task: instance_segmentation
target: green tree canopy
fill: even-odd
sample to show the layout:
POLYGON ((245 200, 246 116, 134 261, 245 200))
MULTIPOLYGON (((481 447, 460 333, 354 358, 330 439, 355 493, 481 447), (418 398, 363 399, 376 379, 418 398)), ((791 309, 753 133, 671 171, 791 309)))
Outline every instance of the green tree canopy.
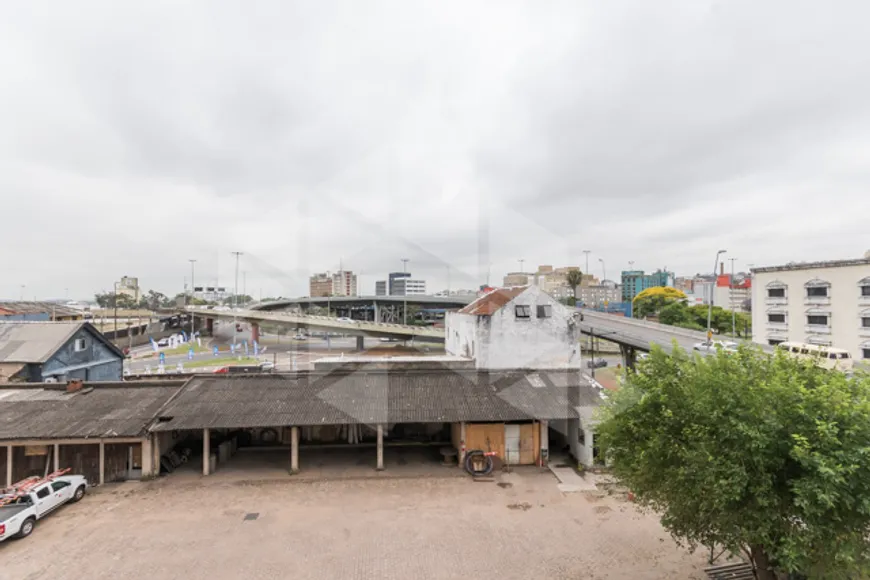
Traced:
POLYGON ((633 312, 635 317, 640 318, 659 313, 664 307, 675 302, 686 300, 687 296, 683 292, 672 287, 661 286, 646 289, 636 295, 633 300, 633 312))
POLYGON ((870 379, 864 375, 853 378, 787 357, 782 352, 770 357, 746 346, 737 352, 698 357, 677 349, 670 356, 658 348, 627 377, 622 389, 610 395, 598 427, 599 443, 616 475, 634 494, 639 505, 660 512, 663 524, 677 540, 692 547, 714 545, 749 554, 763 580, 776 578, 769 569, 807 574, 812 578, 865 578, 870 558, 870 379))

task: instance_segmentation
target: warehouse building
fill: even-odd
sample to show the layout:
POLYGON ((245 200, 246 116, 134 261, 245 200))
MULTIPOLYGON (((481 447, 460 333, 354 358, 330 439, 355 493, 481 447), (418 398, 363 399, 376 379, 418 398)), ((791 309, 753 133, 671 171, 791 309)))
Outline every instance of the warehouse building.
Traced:
POLYGON ((80 381, 72 381, 66 384, 0 384, 0 473, 6 486, 33 475, 41 475, 62 468, 70 468, 73 473, 84 475, 93 484, 149 477, 155 473, 155 458, 151 442, 153 436, 146 430, 158 412, 183 385, 180 381, 84 384, 80 381))

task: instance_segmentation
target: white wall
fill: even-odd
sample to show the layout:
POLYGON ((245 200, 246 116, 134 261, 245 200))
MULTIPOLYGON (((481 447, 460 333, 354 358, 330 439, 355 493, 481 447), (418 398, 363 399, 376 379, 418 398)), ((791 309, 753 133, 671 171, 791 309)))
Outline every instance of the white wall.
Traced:
POLYGON ((445 321, 445 352, 450 355, 471 357, 476 358, 479 353, 477 342, 477 320, 478 316, 456 312, 448 312, 445 321))
POLYGON ((857 360, 863 359, 862 344, 870 344, 870 331, 861 328, 861 312, 870 310, 870 298, 862 298, 859 281, 870 276, 870 262, 862 264, 796 269, 786 269, 779 271, 754 273, 752 295, 753 340, 766 345, 769 339, 775 336, 774 331, 778 330, 788 341, 805 342, 814 334, 807 331, 807 309, 818 308, 829 312, 830 332, 814 335, 829 337, 834 347, 848 349, 857 360), (829 282, 830 304, 807 304, 805 283, 816 278, 829 282), (773 281, 783 282, 786 286, 787 301, 785 305, 775 306, 767 298, 767 285, 773 281), (786 313, 787 328, 768 323, 768 311, 773 308, 783 308, 786 313))
POLYGON ((569 321, 573 319, 573 311, 533 285, 490 317, 483 317, 477 326, 479 349, 480 353, 477 366, 481 368, 545 368, 566 367, 579 368, 581 355, 577 331, 573 325, 569 327, 569 321), (515 318, 515 305, 527 305, 531 307, 531 318, 526 320, 515 318), (550 318, 537 318, 537 305, 550 305, 553 313, 550 318))

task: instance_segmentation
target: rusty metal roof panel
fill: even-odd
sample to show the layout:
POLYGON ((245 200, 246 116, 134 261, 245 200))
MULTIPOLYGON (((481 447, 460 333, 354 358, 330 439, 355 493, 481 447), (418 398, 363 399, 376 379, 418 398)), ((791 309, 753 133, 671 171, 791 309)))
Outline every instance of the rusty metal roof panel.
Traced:
POLYGON ((527 289, 527 285, 520 287, 500 288, 492 291, 479 298, 467 306, 458 311, 463 314, 484 315, 490 316, 496 312, 527 289))
POLYGON ((40 388, 0 388, 0 440, 117 437, 135 437, 144 434, 146 428, 161 407, 182 387, 178 384, 167 383, 159 386, 122 385, 117 383, 110 386, 97 384, 87 385, 80 391, 67 394, 63 385, 40 388))
POLYGON ((484 373, 446 370, 421 372, 380 372, 364 371, 240 377, 195 377, 163 411, 152 429, 158 431, 183 429, 261 427, 271 426, 476 421, 500 421, 578 418, 576 407, 581 404, 594 406, 600 402, 599 392, 578 371, 548 371, 557 374, 570 374, 571 378, 554 381, 541 378, 542 372, 518 371, 484 373))

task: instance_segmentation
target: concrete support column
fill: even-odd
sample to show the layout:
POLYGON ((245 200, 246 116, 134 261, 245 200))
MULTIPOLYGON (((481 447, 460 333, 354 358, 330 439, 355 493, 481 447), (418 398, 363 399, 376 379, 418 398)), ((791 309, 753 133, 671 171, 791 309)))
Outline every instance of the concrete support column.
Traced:
POLYGON ((585 467, 592 467, 594 463, 593 448, 594 450, 594 434, 591 430, 583 429, 584 443, 581 449, 581 456, 579 460, 585 467))
POLYGON ((6 486, 7 488, 12 486, 13 466, 13 447, 11 444, 6 446, 7 459, 6 464, 7 469, 6 478, 6 486))
POLYGON ((540 432, 540 466, 547 466, 549 455, 548 421, 544 420, 539 422, 540 432))
POLYGON ((365 350, 364 341, 365 336, 357 336, 356 339, 356 350, 361 351, 365 350))
POLYGON ((633 369, 635 368, 636 360, 636 351, 634 347, 624 345, 620 345, 620 348, 623 360, 623 363, 626 368, 633 369))
POLYGON ((291 429, 291 473, 297 473, 299 470, 299 427, 293 426, 291 429))
POLYGON ((53 471, 58 472, 60 469, 60 459, 59 461, 60 445, 55 442, 53 450, 53 471))
POLYGON ((458 451, 458 464, 461 469, 464 465, 466 454, 466 423, 461 421, 460 426, 460 441, 459 443, 460 447, 458 451))
POLYGON ((255 322, 251 322, 251 336, 252 342, 259 342, 260 338, 260 331, 259 324, 255 322))
POLYGON ((147 479, 155 475, 153 472, 153 461, 152 442, 153 436, 150 436, 141 443, 142 471, 142 479, 147 479))
POLYGON ((105 483, 105 444, 103 440, 100 440, 99 445, 99 484, 102 485, 105 483))
POLYGON ((212 318, 207 318, 206 321, 206 330, 209 336, 213 336, 214 326, 214 319, 212 318))
POLYGON ((210 433, 209 429, 203 429, 203 461, 202 472, 205 476, 209 475, 210 467, 210 433))
POLYGON ((378 423, 377 428, 377 470, 384 470, 384 458, 383 435, 383 425, 378 423))
POLYGON ((160 447, 160 433, 155 433, 152 437, 151 445, 152 457, 152 466, 153 476, 156 477, 160 475, 161 466, 161 462, 160 462, 162 454, 160 447))
POLYGON ((381 322, 380 312, 379 305, 377 301, 373 301, 374 317, 374 322, 378 322, 377 323, 381 322))

